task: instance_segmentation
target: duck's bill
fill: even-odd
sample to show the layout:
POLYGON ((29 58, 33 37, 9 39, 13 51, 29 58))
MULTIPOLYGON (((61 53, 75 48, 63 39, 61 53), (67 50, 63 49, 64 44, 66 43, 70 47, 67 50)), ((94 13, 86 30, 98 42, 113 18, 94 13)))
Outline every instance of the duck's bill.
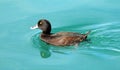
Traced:
POLYGON ((38 29, 38 25, 36 25, 32 27, 29 28, 33 30, 34 29, 38 29))

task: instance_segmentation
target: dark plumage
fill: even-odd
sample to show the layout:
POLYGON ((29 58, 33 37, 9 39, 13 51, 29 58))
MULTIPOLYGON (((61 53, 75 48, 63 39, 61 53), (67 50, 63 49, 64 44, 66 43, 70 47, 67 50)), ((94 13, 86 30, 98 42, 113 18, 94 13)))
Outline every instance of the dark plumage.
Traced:
POLYGON ((42 34, 40 36, 41 40, 42 40, 50 44, 57 46, 65 46, 74 45, 78 45, 78 44, 86 39, 88 34, 90 33, 90 31, 85 34, 83 34, 72 32, 60 32, 53 34, 51 34, 51 25, 49 21, 45 19, 41 19, 43 20, 40 20, 36 26, 31 28, 34 29, 38 28, 42 30, 42 34))

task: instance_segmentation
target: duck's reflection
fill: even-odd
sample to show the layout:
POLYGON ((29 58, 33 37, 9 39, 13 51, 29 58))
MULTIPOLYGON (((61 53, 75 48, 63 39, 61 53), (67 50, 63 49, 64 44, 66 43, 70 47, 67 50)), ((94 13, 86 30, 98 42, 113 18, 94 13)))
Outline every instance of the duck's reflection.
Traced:
POLYGON ((51 56, 50 47, 49 45, 41 40, 40 39, 38 44, 39 44, 38 48, 39 46, 40 56, 43 58, 47 58, 51 56))
POLYGON ((67 54, 67 53, 57 50, 54 49, 53 51, 53 49, 51 50, 52 45, 48 44, 47 43, 42 41, 41 39, 39 44, 40 44, 39 50, 40 52, 40 56, 43 58, 47 58, 51 56, 52 52, 60 54, 67 54))
POLYGON ((48 50, 43 50, 45 49, 41 50, 40 49, 40 54, 42 58, 47 58, 51 56, 51 52, 48 50))
POLYGON ((41 40, 40 41, 39 34, 41 33, 38 33, 33 36, 32 37, 32 42, 34 47, 39 49, 40 53, 40 56, 43 58, 47 58, 51 56, 50 47, 46 44, 48 43, 46 43, 41 40))
POLYGON ((41 57, 43 58, 47 58, 51 56, 51 52, 50 51, 49 46, 45 45, 47 46, 41 44, 41 48, 39 48, 41 57))

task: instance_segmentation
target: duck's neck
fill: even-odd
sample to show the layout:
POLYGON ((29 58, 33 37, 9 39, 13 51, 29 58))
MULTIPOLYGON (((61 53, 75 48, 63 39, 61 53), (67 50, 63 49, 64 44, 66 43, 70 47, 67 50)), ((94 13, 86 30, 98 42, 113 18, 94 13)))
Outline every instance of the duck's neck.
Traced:
POLYGON ((43 34, 50 35, 51 31, 51 28, 48 29, 48 27, 46 30, 42 32, 43 34))
POLYGON ((42 38, 46 38, 50 37, 51 34, 46 33, 42 32, 41 36, 42 38))
POLYGON ((50 35, 52 33, 45 31, 43 31, 42 34, 46 35, 50 35))
POLYGON ((49 25, 45 30, 44 29, 42 33, 48 35, 52 34, 51 33, 51 25, 49 25))

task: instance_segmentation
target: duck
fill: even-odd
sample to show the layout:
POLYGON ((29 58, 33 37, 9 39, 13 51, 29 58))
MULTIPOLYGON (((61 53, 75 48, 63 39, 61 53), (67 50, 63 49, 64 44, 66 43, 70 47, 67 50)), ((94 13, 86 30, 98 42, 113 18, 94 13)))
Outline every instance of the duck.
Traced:
POLYGON ((88 32, 84 34, 73 32, 63 32, 51 33, 51 31, 52 27, 50 22, 46 19, 42 19, 40 20, 39 20, 37 24, 34 26, 30 28, 33 29, 38 29, 42 30, 42 33, 40 35, 40 39, 45 42, 52 45, 57 46, 66 46, 79 45, 79 43, 85 41, 86 40, 88 35, 91 31, 88 31, 88 32))

